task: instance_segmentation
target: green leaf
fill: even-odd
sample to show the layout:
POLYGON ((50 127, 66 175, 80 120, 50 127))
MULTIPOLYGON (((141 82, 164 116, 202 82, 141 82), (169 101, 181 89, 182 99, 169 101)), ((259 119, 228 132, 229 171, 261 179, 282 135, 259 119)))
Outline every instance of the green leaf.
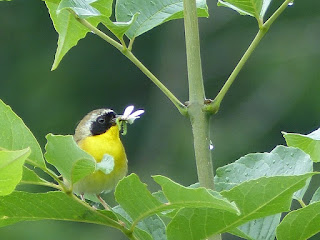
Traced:
POLYGON ((120 181, 115 190, 115 196, 116 200, 131 218, 134 224, 149 216, 168 210, 175 209, 179 209, 185 207, 190 207, 199 208, 203 207, 217 209, 230 212, 234 214, 238 214, 238 210, 234 204, 229 202, 218 193, 214 192, 216 196, 211 195, 205 188, 191 189, 182 186, 163 176, 154 176, 155 181, 161 185, 164 193, 168 199, 170 203, 163 203, 156 199, 148 190, 145 184, 140 181, 137 175, 131 174, 120 181))
POLYGON ((100 16, 101 14, 98 10, 91 6, 90 3, 97 1, 95 0, 61 0, 57 10, 58 15, 63 9, 70 9, 75 12, 78 17, 81 18, 85 18, 97 16, 100 16))
POLYGON ((31 132, 26 126, 20 117, 17 116, 8 105, 6 105, 1 99, 0 102, 0 149, 7 150, 20 150, 25 148, 30 147, 31 151, 29 158, 32 161, 37 165, 41 167, 45 167, 45 163, 43 157, 41 149, 37 141, 31 132))
POLYGON ((22 178, 20 183, 23 184, 40 184, 40 185, 44 183, 48 183, 47 181, 39 177, 34 171, 30 169, 25 166, 23 166, 23 171, 22 178))
POLYGON ((157 215, 153 215, 145 219, 138 224, 138 227, 143 230, 151 234, 153 240, 165 240, 167 239, 166 234, 166 227, 164 223, 161 218, 157 215))
POLYGON ((219 193, 213 191, 210 193, 207 189, 202 187, 198 188, 188 188, 174 182, 168 178, 163 176, 153 176, 154 180, 161 186, 164 194, 169 201, 169 205, 174 204, 178 205, 182 207, 189 207, 198 208, 203 207, 208 208, 212 208, 224 210, 235 214, 239 214, 239 211, 234 203, 230 203, 227 199, 223 198, 219 193))
MULTIPOLYGON (((116 3, 115 15, 118 22, 129 22, 136 13, 140 13, 137 19, 126 33, 127 36, 131 39, 136 37, 167 21, 176 19, 183 18, 183 0, 164 0, 160 1, 138 0, 118 0, 116 3)), ((200 17, 208 17, 208 8, 205 0, 197 0, 198 16, 200 17)))
POLYGON ((112 212, 103 210, 96 210, 77 199, 69 196, 61 192, 33 193, 20 192, 14 192, 11 194, 6 196, 0 197, 0 227, 23 221, 30 221, 46 219, 82 222, 93 223, 102 225, 113 226, 114 222, 118 220, 116 216, 112 212))
POLYGON ((247 235, 242 231, 241 231, 237 228, 230 230, 229 233, 244 239, 252 240, 256 240, 247 235))
POLYGON ((23 165, 26 159, 27 159, 31 152, 30 148, 25 149, 16 151, 0 151, 0 196, 11 194, 20 181, 22 177, 23 167, 23 165))
POLYGON ((151 195, 151 194, 148 190, 145 184, 142 183, 139 178, 136 174, 131 174, 120 181, 117 186, 115 192, 115 199, 125 211, 132 219, 134 221, 142 216, 146 212, 150 212, 154 211, 164 205, 151 195))
POLYGON ((92 156, 81 149, 76 143, 73 139, 73 136, 69 135, 66 136, 49 134, 46 136, 47 140, 45 157, 47 161, 57 168, 57 169, 67 181, 73 184, 88 175, 94 172, 95 168, 96 162, 92 156))
MULTIPOLYGON (((308 154, 296 148, 282 146, 278 146, 269 153, 252 153, 242 157, 233 163, 217 169, 215 179, 215 186, 217 191, 227 190, 245 181, 259 178, 265 176, 282 176, 299 175, 314 171, 313 170, 313 164, 308 154)), ((303 196, 308 186, 306 186, 303 191, 299 191, 293 195, 297 199, 302 199, 303 196)))
MULTIPOLYGON (((72 47, 76 46, 79 40, 85 37, 90 30, 77 21, 75 17, 68 11, 64 10, 57 14, 57 11, 59 7, 59 3, 46 2, 47 7, 49 11, 55 29, 59 35, 58 43, 58 47, 55 55, 55 59, 51 70, 55 70, 58 66, 60 62, 65 55, 72 47)), ((101 13, 101 15, 108 17, 112 14, 112 0, 97 0, 91 4, 92 7, 101 13)), ((100 21, 98 17, 87 19, 87 21, 96 27, 100 21)), ((59 8, 67 8, 67 6, 63 7, 63 6, 59 8)))
POLYGON ((283 135, 286 141, 288 146, 295 147, 299 148, 311 156, 311 159, 315 162, 320 162, 320 128, 315 131, 307 135, 298 134, 294 133, 287 133, 283 132, 283 135))
POLYGON ((262 240, 274 240, 276 232, 275 234, 276 229, 279 224, 281 216, 281 214, 277 214, 275 215, 269 216, 251 221, 237 228, 238 232, 247 236, 247 239, 262 240))
POLYGON ((238 12, 243 15, 247 15, 255 17, 258 21, 263 21, 263 18, 271 2, 271 0, 218 0, 218 6, 222 6, 230 8, 238 12))
POLYGON ((119 39, 122 39, 124 35, 136 20, 139 14, 140 13, 137 13, 132 16, 132 18, 127 22, 113 22, 108 18, 101 18, 103 24, 119 39))
POLYGON ((316 202, 318 203, 311 204, 305 207, 295 211, 293 211, 286 215, 280 224, 277 229, 276 235, 278 240, 303 240, 308 239, 320 231, 320 202, 316 202))
MULTIPOLYGON (((299 175, 313 171, 313 163, 309 156, 302 151, 298 149, 290 147, 278 146, 269 153, 255 153, 249 154, 226 166, 217 169, 215 180, 215 186, 217 191, 227 190, 243 182, 265 176, 281 176, 299 175)), ((254 239, 259 239, 257 236, 267 237, 264 239, 274 239, 276 227, 280 221, 278 214, 264 219, 263 218, 247 223, 239 228, 244 234, 250 236, 254 239), (266 226, 270 226, 270 228, 266 228, 266 226), (265 233, 259 235, 261 232, 265 233)), ((303 196, 308 187, 309 182, 308 180, 306 186, 302 189, 293 194, 295 199, 302 199, 303 196)))
POLYGON ((179 239, 189 240, 190 239, 194 240, 203 239, 212 235, 229 231, 249 221, 263 217, 290 210, 292 196, 294 192, 303 187, 307 179, 311 177, 313 173, 297 176, 287 176, 265 177, 245 182, 227 191, 222 192, 220 194, 232 202, 235 202, 241 213, 239 216, 228 212, 214 209, 202 208, 184 208, 180 210, 168 225, 167 230, 168 240, 179 239))

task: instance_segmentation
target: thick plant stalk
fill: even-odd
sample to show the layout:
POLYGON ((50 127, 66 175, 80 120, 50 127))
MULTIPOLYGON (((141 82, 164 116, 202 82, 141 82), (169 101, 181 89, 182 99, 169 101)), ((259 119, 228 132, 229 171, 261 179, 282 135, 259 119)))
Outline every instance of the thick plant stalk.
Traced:
MULTIPOLYGON (((188 71, 189 93, 188 115, 191 122, 194 141, 194 146, 197 169, 198 178, 200 186, 212 189, 214 188, 214 178, 212 162, 210 150, 209 122, 211 114, 205 110, 205 93, 204 89, 202 71, 200 51, 200 46, 198 22, 197 9, 195 0, 184 0, 184 13, 185 35, 186 43, 187 63, 188 71)), ((221 239, 221 235, 216 235, 209 238, 211 240, 217 240, 221 239)))
POLYGON ((198 177, 200 185, 204 187, 213 189, 214 185, 213 182, 213 172, 211 156, 209 147, 210 143, 209 132, 209 122, 210 114, 204 111, 204 104, 205 96, 202 73, 199 35, 197 11, 196 6, 196 0, 184 0, 184 10, 185 32, 186 43, 187 61, 188 71, 189 93, 189 98, 188 111, 192 127, 194 139, 194 146, 198 177))

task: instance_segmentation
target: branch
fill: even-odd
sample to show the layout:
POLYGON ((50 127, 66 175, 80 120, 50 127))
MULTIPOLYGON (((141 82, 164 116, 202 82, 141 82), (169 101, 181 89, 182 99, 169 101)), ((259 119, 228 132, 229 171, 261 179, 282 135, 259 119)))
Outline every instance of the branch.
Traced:
POLYGON ((288 5, 292 0, 285 0, 284 2, 274 13, 265 23, 261 25, 259 30, 257 34, 247 50, 235 68, 214 100, 209 104, 205 107, 205 110, 212 113, 216 113, 219 109, 221 102, 239 73, 247 61, 248 59, 254 51, 273 23, 280 15, 286 8, 288 5))
POLYGON ((79 18, 80 17, 75 16, 78 21, 89 29, 98 36, 116 48, 124 55, 130 60, 149 78, 171 101, 176 107, 182 115, 187 115, 187 109, 185 105, 180 102, 170 90, 166 88, 164 84, 162 84, 160 80, 151 73, 149 69, 144 66, 133 54, 131 51, 133 40, 130 41, 129 48, 127 48, 122 45, 89 23, 87 20, 79 18))
POLYGON ((228 91, 230 87, 245 64, 261 40, 264 36, 266 32, 266 31, 260 29, 254 39, 245 53, 231 74, 218 94, 214 100, 209 104, 211 105, 206 106, 206 110, 213 113, 217 112, 224 97, 228 91))
POLYGON ((158 87, 171 101, 176 107, 183 116, 187 115, 187 110, 186 106, 179 101, 172 92, 167 89, 158 78, 151 73, 134 55, 131 51, 128 50, 126 51, 121 52, 130 60, 158 87))

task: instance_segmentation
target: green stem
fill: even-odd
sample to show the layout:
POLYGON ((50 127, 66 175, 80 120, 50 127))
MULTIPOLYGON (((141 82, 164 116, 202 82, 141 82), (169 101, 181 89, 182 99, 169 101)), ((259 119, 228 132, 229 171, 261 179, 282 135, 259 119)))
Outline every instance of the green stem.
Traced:
POLYGON ((264 27, 269 29, 270 27, 273 23, 287 7, 290 2, 292 2, 292 0, 286 0, 273 14, 264 24, 263 27, 264 25, 264 27))
MULTIPOLYGON (((205 105, 205 94, 203 81, 200 48, 198 21, 196 2, 195 0, 183 0, 184 8, 184 20, 186 45, 189 91, 189 95, 188 114, 191 122, 194 141, 194 147, 198 178, 200 185, 207 188, 214 189, 214 178, 211 154, 209 146, 210 145, 209 122, 211 114, 204 109, 205 105)), ((221 235, 218 234, 209 238, 211 240, 217 240, 221 239, 221 235)))
POLYGON ((300 204, 302 208, 306 207, 307 206, 302 199, 301 200, 297 200, 300 204))
POLYGON ((133 36, 132 40, 131 38, 128 46, 128 50, 131 51, 132 49, 135 38, 133 36))
POLYGON ((29 159, 27 159, 26 162, 31 165, 40 169, 54 179, 58 184, 61 188, 62 191, 67 192, 69 191, 65 185, 54 172, 46 167, 44 167, 29 159))
POLYGON ((175 95, 164 86, 159 79, 150 72, 134 55, 131 51, 127 50, 129 51, 123 51, 122 53, 133 63, 153 82, 171 101, 176 107, 182 115, 186 115, 187 113, 187 111, 186 106, 181 103, 175 96, 175 95))
POLYGON ((205 97, 205 93, 204 89, 202 71, 200 50, 200 46, 199 33, 197 11, 196 4, 196 0, 184 0, 184 18, 185 32, 186 50, 187 56, 189 91, 189 103, 196 102, 203 104, 205 97))
POLYGON ((259 28, 260 28, 257 34, 247 50, 233 71, 220 91, 217 95, 213 102, 205 107, 205 109, 209 112, 215 113, 217 112, 224 97, 228 91, 230 87, 245 64, 260 42, 265 35, 268 31, 270 27, 273 23, 280 15, 285 9, 292 0, 286 0, 274 13, 263 25, 259 24, 259 28))
POLYGON ((207 112, 203 111, 205 96, 202 73, 200 50, 200 46, 196 0, 184 0, 184 15, 185 35, 186 43, 187 63, 188 71, 189 93, 189 98, 188 113, 191 122, 194 140, 194 146, 197 169, 199 184, 204 187, 213 189, 214 185, 213 178, 214 177, 210 150, 209 147, 210 143, 209 130, 209 120, 210 116, 207 112))
POLYGON ((254 39, 245 53, 231 74, 218 94, 214 100, 210 105, 212 111, 217 112, 224 97, 228 91, 230 87, 245 64, 264 36, 266 32, 266 31, 260 29, 254 39))
POLYGON ((77 20, 79 22, 101 38, 106 41, 110 44, 116 48, 120 51, 121 51, 125 48, 122 45, 95 27, 86 20, 84 19, 79 18, 73 11, 70 11, 75 17, 77 20))
MULTIPOLYGON (((114 220, 101 213, 97 212, 95 213, 99 214, 102 217, 107 220, 107 224, 104 225, 115 228, 119 230, 125 234, 129 239, 133 240, 137 240, 136 238, 130 230, 125 227, 117 221, 114 220)), ((70 192, 69 196, 76 201, 87 208, 91 211, 98 211, 95 209, 85 202, 81 200, 73 194, 71 193, 70 192)))
POLYGON ((54 188, 58 190, 63 191, 63 189, 58 185, 53 183, 47 182, 38 182, 26 181, 22 180, 21 179, 20 184, 24 184, 35 185, 44 186, 54 188))
POLYGON ((81 19, 76 16, 75 16, 78 21, 89 29, 98 36, 116 48, 124 55, 130 60, 149 78, 171 101, 177 108, 182 115, 187 115, 187 110, 185 106, 180 102, 170 90, 166 88, 164 84, 162 84, 160 80, 151 73, 150 70, 145 67, 133 54, 130 50, 132 49, 132 46, 134 39, 131 40, 129 44, 128 48, 126 48, 98 29, 92 25, 87 21, 85 19, 81 19))

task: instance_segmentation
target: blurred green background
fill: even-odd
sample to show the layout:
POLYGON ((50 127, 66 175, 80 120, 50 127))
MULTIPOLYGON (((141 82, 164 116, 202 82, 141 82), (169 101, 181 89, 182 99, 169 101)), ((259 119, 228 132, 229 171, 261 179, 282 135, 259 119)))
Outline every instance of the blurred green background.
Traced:
MULTIPOLYGON (((76 123, 88 112, 99 107, 110 107, 120 114, 130 103, 146 111, 142 118, 129 128, 127 135, 123 137, 129 161, 129 172, 136 172, 152 191, 158 189, 149 176, 157 174, 165 175, 187 186, 197 181, 191 130, 188 120, 181 116, 165 96, 130 62, 116 50, 91 33, 68 53, 55 72, 50 71, 56 49, 57 35, 50 20, 44 2, 37 0, 16 0, 11 2, 0 2, 0 98, 12 107, 32 131, 43 148, 45 144, 45 135, 50 132, 57 134, 73 134, 76 123)), ((318 128, 320 121, 320 1, 297 0, 274 24, 267 35, 241 72, 225 99, 218 114, 212 119, 211 138, 215 148, 212 153, 215 168, 229 163, 250 152, 260 152, 271 151, 277 144, 285 144, 280 131, 308 133, 318 128)), ((208 1, 211 18, 200 20, 203 69, 207 97, 213 99, 257 32, 257 25, 255 19, 222 7, 216 7, 216 1, 208 1)), ((163 25, 137 38, 134 45, 134 54, 180 99, 185 102, 188 96, 183 21, 177 20, 163 25)), ((43 221, 22 223, 0 229, 0 239, 64 240, 105 239, 126 239, 118 231, 95 225, 63 222, 43 221)), ((268 14, 278 6, 280 1, 274 1, 268 14)), ((229 235, 224 239, 232 239, 229 235)))

